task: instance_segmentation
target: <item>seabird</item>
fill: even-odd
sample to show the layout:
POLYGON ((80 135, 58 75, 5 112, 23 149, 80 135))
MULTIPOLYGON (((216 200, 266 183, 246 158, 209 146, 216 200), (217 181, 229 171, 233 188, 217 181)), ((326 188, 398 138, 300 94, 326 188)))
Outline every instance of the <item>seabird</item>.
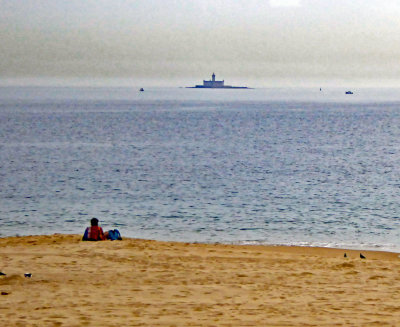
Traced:
POLYGON ((344 255, 345 259, 347 256, 347 254, 345 252, 344 255))
POLYGON ((366 259, 366 257, 362 254, 360 252, 360 258, 362 259, 366 259))
POLYGON ((0 271, 0 276, 5 276, 6 274, 0 271))

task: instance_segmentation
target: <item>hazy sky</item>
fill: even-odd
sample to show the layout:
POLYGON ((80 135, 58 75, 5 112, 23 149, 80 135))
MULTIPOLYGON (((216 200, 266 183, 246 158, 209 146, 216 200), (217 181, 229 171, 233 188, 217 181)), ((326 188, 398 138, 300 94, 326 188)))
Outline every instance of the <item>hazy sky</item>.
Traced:
POLYGON ((207 78, 214 72, 228 84, 243 84, 252 86, 326 84, 400 84, 400 1, 394 0, 83 0, 0 0, 0 77, 3 81, 24 78, 33 79, 47 77, 65 80, 84 78, 103 79, 126 78, 137 84, 144 83, 158 85, 193 85, 207 78))

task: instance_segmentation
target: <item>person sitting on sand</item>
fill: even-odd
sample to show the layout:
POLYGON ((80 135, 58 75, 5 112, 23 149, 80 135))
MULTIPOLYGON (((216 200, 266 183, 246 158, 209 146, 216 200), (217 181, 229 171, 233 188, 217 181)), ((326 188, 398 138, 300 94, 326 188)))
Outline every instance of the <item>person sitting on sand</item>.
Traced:
POLYGON ((106 240, 106 236, 103 231, 103 230, 99 225, 98 227, 98 222, 99 222, 97 218, 92 218, 91 221, 91 227, 87 227, 83 236, 82 241, 99 241, 106 240))

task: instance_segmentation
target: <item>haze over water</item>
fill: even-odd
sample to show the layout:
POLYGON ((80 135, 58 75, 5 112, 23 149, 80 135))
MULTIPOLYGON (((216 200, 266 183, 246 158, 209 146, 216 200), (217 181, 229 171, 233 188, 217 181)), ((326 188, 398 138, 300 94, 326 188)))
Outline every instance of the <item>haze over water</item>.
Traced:
POLYGON ((345 89, 301 89, 201 90, 170 88, 151 88, 141 92, 131 88, 4 87, 0 89, 0 227, 0 236, 57 233, 81 233, 92 217, 98 217, 105 229, 119 228, 123 236, 177 241, 313 245, 400 250, 399 219, 399 179, 400 95, 397 89, 357 89, 352 96, 344 95, 345 89))

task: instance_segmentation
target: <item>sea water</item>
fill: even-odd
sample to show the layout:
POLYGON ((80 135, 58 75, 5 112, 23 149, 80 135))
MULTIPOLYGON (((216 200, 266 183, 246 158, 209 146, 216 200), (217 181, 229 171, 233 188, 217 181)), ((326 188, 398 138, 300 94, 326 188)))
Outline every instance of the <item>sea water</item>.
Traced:
POLYGON ((201 90, 181 88, 147 88, 143 93, 133 88, 1 87, 0 95, 0 236, 60 233, 82 233, 92 217, 97 217, 104 229, 118 228, 124 236, 161 240, 250 244, 276 244, 348 247, 400 251, 400 91, 393 89, 356 89, 353 95, 345 95, 345 89, 306 89, 284 88, 233 90, 201 90))

